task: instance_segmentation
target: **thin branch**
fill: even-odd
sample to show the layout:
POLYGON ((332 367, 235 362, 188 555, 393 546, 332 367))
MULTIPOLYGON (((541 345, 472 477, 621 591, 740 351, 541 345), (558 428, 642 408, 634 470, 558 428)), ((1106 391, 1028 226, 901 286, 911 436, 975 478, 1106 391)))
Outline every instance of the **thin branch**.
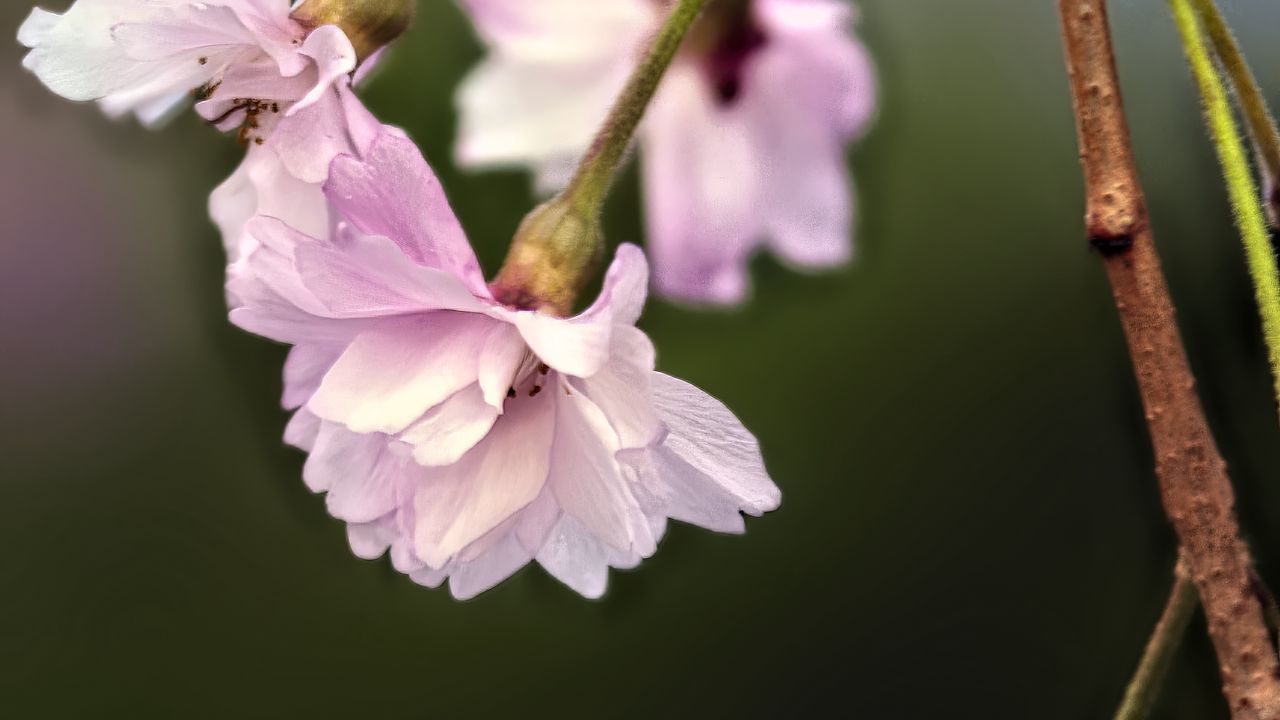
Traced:
POLYGON ((1273 223, 1280 223, 1280 133, 1262 92, 1234 36, 1214 0, 1193 0, 1205 30, 1224 69, 1229 76, 1256 150, 1260 172, 1263 176, 1266 195, 1264 202, 1268 205, 1273 223))
POLYGON ((1137 669, 1126 690, 1122 703, 1115 716, 1115 720, 1145 720, 1150 717, 1168 672, 1185 635, 1186 629, 1199 602, 1194 583, 1190 577, 1186 561, 1180 558, 1174 570, 1174 582, 1168 602, 1149 640, 1137 669))
POLYGON ((1269 639, 1260 604, 1250 589, 1251 561, 1233 512, 1233 490, 1198 398, 1166 283, 1159 263, 1132 154, 1103 0, 1058 0, 1086 188, 1087 236, 1102 256, 1133 363, 1155 455, 1155 467, 1164 507, 1187 557, 1218 659, 1225 695, 1236 720, 1280 719, 1280 666, 1269 639))
MULTIPOLYGON (((1207 126, 1222 168, 1235 218, 1245 249, 1248 269, 1254 285, 1256 303, 1261 317, 1264 340, 1268 350, 1276 399, 1280 404, 1280 273, 1272 247, 1260 198, 1253 181, 1244 144, 1239 134, 1223 82, 1206 46, 1205 33, 1189 0, 1168 0, 1183 42, 1185 52, 1202 99, 1207 126)), ((1230 40, 1230 33, 1217 17, 1220 33, 1230 40)), ((1269 123, 1264 103, 1261 109, 1265 122, 1269 123)), ((1248 76, 1248 69, 1244 66, 1243 73, 1248 76)), ((1243 66, 1243 58, 1235 59, 1243 66)), ((1248 93, 1240 93, 1242 99, 1248 93)))

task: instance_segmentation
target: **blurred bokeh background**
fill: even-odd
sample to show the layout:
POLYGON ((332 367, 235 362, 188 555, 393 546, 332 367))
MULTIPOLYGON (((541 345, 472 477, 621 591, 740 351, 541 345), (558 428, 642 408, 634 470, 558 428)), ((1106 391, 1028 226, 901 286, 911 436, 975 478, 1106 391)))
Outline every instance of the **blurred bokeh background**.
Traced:
MULTIPOLYGON (((696 312, 654 301, 641 322, 659 347, 659 366, 720 396, 758 435, 785 503, 735 538, 678 526, 639 570, 614 573, 605 599, 586 602, 535 567, 465 604, 349 553, 343 529, 299 480, 303 456, 280 442, 286 415, 277 407, 284 350, 225 322, 220 243, 204 212, 207 192, 236 166, 239 148, 188 114, 156 134, 53 97, 20 68, 16 41, 0 46, 0 714, 12 718, 117 717, 650 717, 1103 718, 1112 711, 1166 596, 1175 548, 1160 507, 1135 386, 1101 267, 1083 241, 1081 185, 1053 1, 863 0, 860 30, 881 69, 882 109, 876 129, 850 156, 860 188, 859 260, 847 270, 806 278, 759 259, 754 301, 737 312, 696 312)), ((1243 257, 1164 2, 1113 2, 1121 74, 1152 218, 1205 404, 1236 482, 1241 516, 1265 577, 1280 586, 1280 434, 1243 257)), ((447 0, 421 0, 418 22, 364 94, 376 114, 410 132, 434 163, 489 272, 532 199, 521 173, 464 174, 451 165, 452 89, 480 53, 461 14, 447 0)), ((1226 718, 1211 651, 1197 619, 1158 713, 1164 719, 1226 718)), ((1223 5, 1275 106, 1280 106, 1280 6, 1268 0, 1229 0, 1223 5)), ((642 238, 635 175, 627 176, 608 209, 613 243, 642 238)), ((0 24, 13 37, 30 0, 4 0, 0 24)))

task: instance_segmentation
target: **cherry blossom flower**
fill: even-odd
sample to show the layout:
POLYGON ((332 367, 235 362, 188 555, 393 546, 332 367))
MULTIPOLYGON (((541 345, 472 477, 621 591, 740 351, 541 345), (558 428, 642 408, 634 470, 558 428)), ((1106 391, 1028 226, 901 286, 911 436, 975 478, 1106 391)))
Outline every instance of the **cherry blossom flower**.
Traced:
POLYGON ((31 49, 23 64, 54 92, 74 101, 96 101, 112 118, 133 113, 146 125, 156 126, 192 97, 201 116, 222 130, 235 130, 249 150, 242 166, 211 198, 210 213, 221 229, 232 261, 247 252, 243 223, 256 212, 280 215, 316 231, 324 201, 319 188, 334 155, 360 151, 371 139, 378 125, 351 92, 351 75, 358 65, 357 53, 347 35, 336 25, 313 26, 297 17, 284 0, 77 0, 63 16, 36 8, 19 30, 19 41, 31 49))
POLYGON ((285 370, 285 406, 296 410, 285 440, 309 452, 303 478, 313 490, 326 492, 329 512, 347 523, 354 553, 370 559, 389 551, 394 567, 432 588, 447 580, 459 599, 485 591, 532 560, 588 598, 605 591, 608 567, 629 568, 653 553, 670 517, 723 532, 743 532, 743 512, 756 516, 777 507, 781 495, 765 471, 755 439, 722 404, 689 384, 654 370, 654 348, 635 324, 646 298, 647 268, 642 252, 632 244, 620 247, 596 302, 572 319, 505 306, 495 301, 439 183, 411 140, 389 127, 374 140, 362 160, 342 155, 334 161, 324 190, 339 219, 329 237, 312 237, 274 218, 256 217, 248 225, 258 244, 229 284, 243 303, 230 317, 243 328, 293 346, 285 370))
MULTIPOLYGON (((874 75, 863 47, 850 34, 852 8, 837 0, 719 0, 710 4, 665 77, 639 135, 650 253, 654 260, 655 289, 666 296, 695 302, 732 303, 742 300, 750 288, 745 267, 755 250, 765 245, 793 266, 808 268, 843 264, 851 257, 852 194, 843 147, 864 130, 874 111, 874 75)), ((472 166, 528 165, 536 172, 539 187, 550 191, 563 185, 659 23, 667 5, 656 0, 464 0, 490 55, 460 87, 461 130, 456 152, 459 163, 472 166)))

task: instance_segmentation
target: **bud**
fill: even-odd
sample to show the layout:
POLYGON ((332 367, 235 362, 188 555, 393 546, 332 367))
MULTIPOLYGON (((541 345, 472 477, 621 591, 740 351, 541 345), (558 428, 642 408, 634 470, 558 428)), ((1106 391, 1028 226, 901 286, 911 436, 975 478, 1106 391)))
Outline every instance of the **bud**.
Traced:
POLYGON ((408 29, 414 16, 414 0, 305 0, 292 13, 293 18, 314 28, 324 25, 336 25, 349 37, 356 52, 358 61, 362 62, 379 49, 394 41, 408 29))
POLYGON ((499 274, 490 286, 496 300, 510 307, 533 310, 545 310, 562 317, 570 315, 576 298, 595 270, 603 251, 603 238, 597 211, 560 196, 543 204, 527 215, 518 230, 499 274))

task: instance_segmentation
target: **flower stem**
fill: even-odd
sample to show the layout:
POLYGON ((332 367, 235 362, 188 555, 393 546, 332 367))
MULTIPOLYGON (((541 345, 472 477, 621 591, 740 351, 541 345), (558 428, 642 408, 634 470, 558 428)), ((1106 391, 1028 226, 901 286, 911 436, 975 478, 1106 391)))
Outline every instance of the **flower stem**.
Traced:
POLYGON ((632 74, 562 196, 582 208, 597 212, 624 157, 637 127, 666 70, 707 0, 678 0, 659 30, 645 58, 632 74))
POLYGON ((1226 469, 1201 406, 1158 255, 1135 162, 1123 106, 1104 0, 1058 0, 1085 187, 1087 236, 1102 258, 1130 353, 1154 452, 1155 470, 1165 511, 1176 533, 1198 592, 1216 653, 1225 696, 1236 720, 1268 720, 1280 716, 1280 670, 1260 602, 1252 593, 1252 561, 1233 510, 1234 495, 1226 469))
POLYGON ((1148 643, 1136 671, 1127 688, 1122 702, 1115 716, 1115 720, 1145 720, 1151 716, 1162 686, 1185 634, 1186 629, 1198 604, 1198 596, 1184 559, 1180 558, 1174 570, 1174 582, 1169 599, 1148 643))
POLYGON ((1280 133, 1257 81, 1250 69, 1236 40, 1214 0, 1194 0, 1194 5, 1213 48, 1232 84, 1257 153, 1260 171, 1263 176, 1266 195, 1264 201, 1270 208, 1271 222, 1280 224, 1280 133))
POLYGON ((678 0, 658 31, 644 59, 633 72, 567 187, 558 195, 540 206, 525 217, 513 240, 504 263, 490 287, 496 299, 509 306, 567 316, 602 256, 604 244, 599 224, 603 201, 648 105, 676 53, 707 0, 678 0))
POLYGON ((1206 45, 1204 32, 1190 0, 1168 0, 1178 27, 1190 67, 1197 83, 1205 111, 1207 126, 1221 165, 1239 231, 1245 247, 1248 268, 1253 280, 1255 296, 1262 322, 1263 334, 1270 360, 1276 399, 1280 403, 1280 272, 1271 246, 1264 213, 1251 173, 1245 149, 1234 119, 1223 81, 1206 45))

